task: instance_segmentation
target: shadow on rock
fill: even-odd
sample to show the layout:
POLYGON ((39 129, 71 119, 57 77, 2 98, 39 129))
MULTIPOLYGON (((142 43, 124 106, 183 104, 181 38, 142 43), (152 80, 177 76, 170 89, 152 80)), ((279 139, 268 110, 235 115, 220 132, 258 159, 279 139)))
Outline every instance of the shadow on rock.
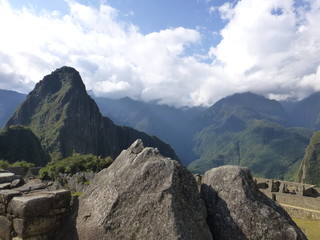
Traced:
POLYGON ((63 224, 63 228, 59 232, 55 240, 61 240, 65 239, 72 240, 79 240, 76 228, 76 220, 78 215, 79 203, 79 199, 74 197, 72 201, 72 206, 68 215, 68 217, 65 221, 65 224, 63 224))
POLYGON ((201 189, 201 193, 202 197, 206 204, 208 215, 207 220, 210 230, 213 235, 214 239, 232 239, 236 240, 238 239, 245 240, 247 239, 242 231, 239 227, 234 221, 231 215, 226 202, 223 199, 219 198, 217 193, 212 187, 202 183, 201 189))
POLYGON ((202 196, 207 208, 208 216, 208 224, 213 234, 213 239, 248 239, 252 240, 261 239, 272 239, 303 240, 307 239, 303 233, 281 206, 274 202, 258 190, 257 186, 253 180, 250 169, 244 167, 234 166, 223 166, 206 172, 202 182, 202 196))

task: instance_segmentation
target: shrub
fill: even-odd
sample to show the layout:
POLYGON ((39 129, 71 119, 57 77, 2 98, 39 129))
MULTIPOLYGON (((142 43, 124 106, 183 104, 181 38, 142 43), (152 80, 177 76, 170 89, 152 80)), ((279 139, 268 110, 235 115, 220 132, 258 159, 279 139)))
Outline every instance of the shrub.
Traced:
POLYGON ((90 171, 97 172, 111 165, 112 161, 111 157, 102 158, 92 154, 82 155, 75 152, 72 156, 59 160, 53 161, 47 164, 47 166, 40 170, 39 176, 43 180, 55 180, 59 174, 59 173, 74 174, 77 172, 86 171, 90 171))
POLYGON ((1 159, 0 162, 0 169, 4 169, 4 170, 8 169, 10 165, 8 161, 4 160, 1 159))
POLYGON ((35 167, 35 164, 33 163, 28 162, 24 161, 17 161, 10 165, 12 167, 22 167, 26 170, 28 170, 30 168, 35 167))
POLYGON ((72 195, 72 197, 78 197, 82 195, 84 193, 80 192, 73 192, 72 195))
POLYGON ((35 167, 35 164, 34 163, 30 163, 25 161, 17 161, 11 164, 6 160, 2 160, 1 158, 0 163, 0 169, 2 169, 6 170, 10 167, 24 167, 26 171, 30 168, 35 167))

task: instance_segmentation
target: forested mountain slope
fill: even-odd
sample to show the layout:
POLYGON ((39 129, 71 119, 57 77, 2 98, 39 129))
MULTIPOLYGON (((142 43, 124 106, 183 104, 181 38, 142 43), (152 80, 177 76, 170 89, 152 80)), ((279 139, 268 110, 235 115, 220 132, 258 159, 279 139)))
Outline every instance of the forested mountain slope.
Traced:
POLYGON ((28 95, 26 99, 7 122, 6 126, 17 125, 23 125, 29 127, 36 135, 40 140, 46 151, 54 156, 63 157, 70 156, 73 152, 82 153, 91 153, 96 155, 116 157, 122 150, 130 146, 130 144, 139 138, 144 140, 146 146, 157 147, 163 155, 177 159, 177 157, 173 149, 167 144, 155 137, 150 136, 133 128, 116 126, 109 118, 102 116, 94 100, 88 95, 85 87, 79 74, 75 69, 68 67, 62 67, 43 78, 28 95))

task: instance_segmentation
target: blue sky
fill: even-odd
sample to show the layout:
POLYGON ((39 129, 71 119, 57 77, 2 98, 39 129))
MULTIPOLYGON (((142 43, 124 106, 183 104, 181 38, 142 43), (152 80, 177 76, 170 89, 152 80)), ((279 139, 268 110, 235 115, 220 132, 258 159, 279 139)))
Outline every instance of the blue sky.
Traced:
POLYGON ((30 91, 43 76, 64 65, 73 66, 80 72, 88 90, 92 90, 98 96, 117 98, 128 96, 135 99, 147 101, 159 100, 159 102, 176 106, 210 105, 221 98, 234 93, 250 91, 280 100, 287 99, 300 99, 320 89, 320 27, 318 23, 320 16, 320 0, 251 0, 233 1, 211 0, 92 0, 57 0, 53 1, 33 0, 28 1, 16 0, 0 0, 0 88, 26 92, 30 91))
MULTIPOLYGON (((202 36, 201 44, 199 44, 188 50, 190 54, 197 52, 203 53, 203 52, 208 50, 212 45, 217 45, 221 39, 217 33, 222 29, 225 24, 221 19, 218 11, 212 11, 212 7, 218 7, 224 4, 227 1, 219 0, 161 0, 109 0, 107 1, 103 1, 119 11, 117 17, 118 21, 129 22, 139 27, 139 31, 144 34, 155 32, 170 28, 182 27, 193 29, 198 29, 202 36)), ((11 0, 10 2, 12 6, 19 9, 28 6, 39 12, 44 9, 48 11, 59 11, 63 13, 68 13, 69 7, 67 1, 62 0, 54 1, 32 0, 27 1, 23 0, 11 0)), ((97 0, 90 1, 86 0, 79 0, 76 2, 97 8, 99 8, 102 1, 97 0)))

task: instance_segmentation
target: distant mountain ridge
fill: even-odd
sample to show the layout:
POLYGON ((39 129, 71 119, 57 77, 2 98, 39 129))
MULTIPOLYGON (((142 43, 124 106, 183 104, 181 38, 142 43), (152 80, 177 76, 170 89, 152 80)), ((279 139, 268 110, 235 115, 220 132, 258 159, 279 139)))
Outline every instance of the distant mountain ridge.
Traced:
POLYGON ((198 159, 190 164, 188 168, 193 172, 198 172, 202 173, 211 168, 226 165, 239 165, 249 167, 255 175, 263 177, 274 178, 281 178, 292 180, 300 164, 312 133, 310 130, 299 128, 286 128, 287 116, 286 111, 279 102, 251 93, 245 93, 241 94, 236 94, 222 99, 195 118, 197 129, 194 140, 194 151, 197 155, 198 159))
POLYGON ((121 124, 126 124, 156 135, 168 142, 175 148, 183 163, 193 172, 203 172, 210 168, 228 164, 249 166, 257 176, 275 178, 284 178, 288 180, 293 180, 303 157, 305 149, 309 142, 312 131, 304 128, 288 128, 290 124, 289 113, 280 102, 268 99, 262 96, 247 92, 248 93, 235 94, 222 99, 212 106, 206 109, 190 108, 194 111, 192 115, 183 109, 170 109, 171 116, 181 116, 170 118, 177 120, 175 124, 169 124, 161 119, 160 109, 170 108, 166 106, 156 106, 125 98, 117 100, 98 98, 96 100, 102 112, 121 124), (189 115, 183 116, 180 111, 189 115))
POLYGON ((139 138, 143 140, 147 146, 157 147, 163 155, 176 159, 178 159, 173 149, 167 144, 155 137, 151 137, 144 133, 128 127, 121 127, 117 126, 108 118, 102 116, 95 102, 87 93, 85 87, 79 74, 75 69, 68 67, 62 67, 43 78, 28 95, 26 99, 7 122, 6 126, 17 125, 21 125, 29 127, 39 138, 46 151, 54 155, 59 155, 62 157, 70 156, 73 152, 82 153, 91 153, 96 155, 116 157, 122 150, 127 148, 134 141, 139 138))
POLYGON ((299 126, 307 128, 314 130, 320 130, 320 92, 316 92, 308 97, 303 99, 300 101, 292 103, 291 107, 287 109, 287 111, 289 115, 289 122, 291 126, 299 126))
MULTIPOLYGON (((125 125, 158 137, 162 140, 169 143, 176 151, 181 161, 193 172, 203 172, 210 168, 228 164, 242 165, 250 167, 255 175, 263 177, 276 178, 291 180, 295 178, 313 132, 320 129, 320 93, 316 93, 300 101, 294 102, 278 102, 250 92, 236 94, 223 98, 209 108, 196 107, 179 109, 169 106, 143 102, 127 98, 115 99, 102 98, 91 96, 100 108, 92 107, 90 103, 92 99, 85 104, 81 102, 82 97, 72 103, 72 109, 79 109, 71 114, 66 111, 69 107, 60 103, 71 99, 75 92, 63 86, 65 92, 61 95, 47 92, 43 95, 44 99, 35 111, 44 112, 48 111, 50 118, 40 118, 39 114, 23 123, 38 131, 38 135, 45 134, 38 122, 51 123, 51 132, 39 138, 44 139, 48 148, 55 152, 61 144, 54 146, 49 144, 51 136, 65 136, 60 139, 67 148, 63 150, 63 154, 75 151, 85 151, 83 145, 76 147, 73 143, 80 139, 84 145, 91 135, 79 136, 76 130, 70 135, 59 133, 65 129, 72 128, 74 124, 78 130, 83 127, 80 122, 75 116, 90 112, 89 117, 93 115, 102 119, 103 125, 113 126, 112 120, 119 125, 125 125), (70 125, 64 122, 63 116, 72 117, 74 122, 70 125), (81 106, 87 105, 86 110, 81 110, 81 106), (54 94, 55 103, 51 106, 53 97, 54 94), (103 118, 99 112, 108 117, 103 118), (61 125, 66 126, 60 129, 61 125)), ((108 134, 117 139, 117 143, 106 143, 101 140, 95 140, 95 148, 89 151, 98 152, 97 142, 107 144, 111 148, 105 151, 114 153, 121 151, 112 145, 129 145, 122 140, 136 136, 137 132, 133 133, 126 127, 110 127, 108 134)), ((21 122, 24 118, 22 112, 12 118, 18 117, 21 122)), ((106 131, 99 128, 94 128, 95 134, 106 131)), ((80 96, 85 96, 85 90, 80 83, 81 92, 80 96)), ((100 121, 90 124, 94 126, 99 125, 100 121)), ((47 89, 58 88, 53 85, 47 89)), ((8 123, 9 125, 20 121, 8 123)), ((28 109, 27 104, 24 109, 28 109)))
POLYGON ((204 109, 203 107, 183 108, 176 108, 165 105, 159 105, 155 103, 147 103, 134 100, 129 98, 113 99, 94 97, 94 99, 99 107, 102 114, 109 117, 117 124, 129 126, 139 130, 158 137, 162 140, 169 143, 175 150, 182 161, 186 165, 192 162, 195 158, 191 145, 192 141, 192 130, 190 127, 192 119, 204 109))
POLYGON ((238 93, 224 98, 220 100, 210 107, 201 113, 194 121, 200 121, 202 126, 210 125, 215 121, 219 122, 221 118, 225 118, 227 114, 237 111, 239 115, 240 107, 242 107, 242 114, 241 118, 252 119, 250 118, 264 119, 284 124, 287 119, 287 114, 281 103, 275 100, 271 100, 259 95, 249 92, 244 93, 238 93))
POLYGON ((15 110, 22 102, 26 97, 26 94, 22 94, 17 92, 8 90, 4 90, 0 89, 0 128, 1 128, 5 125, 6 121, 10 118, 15 110))

